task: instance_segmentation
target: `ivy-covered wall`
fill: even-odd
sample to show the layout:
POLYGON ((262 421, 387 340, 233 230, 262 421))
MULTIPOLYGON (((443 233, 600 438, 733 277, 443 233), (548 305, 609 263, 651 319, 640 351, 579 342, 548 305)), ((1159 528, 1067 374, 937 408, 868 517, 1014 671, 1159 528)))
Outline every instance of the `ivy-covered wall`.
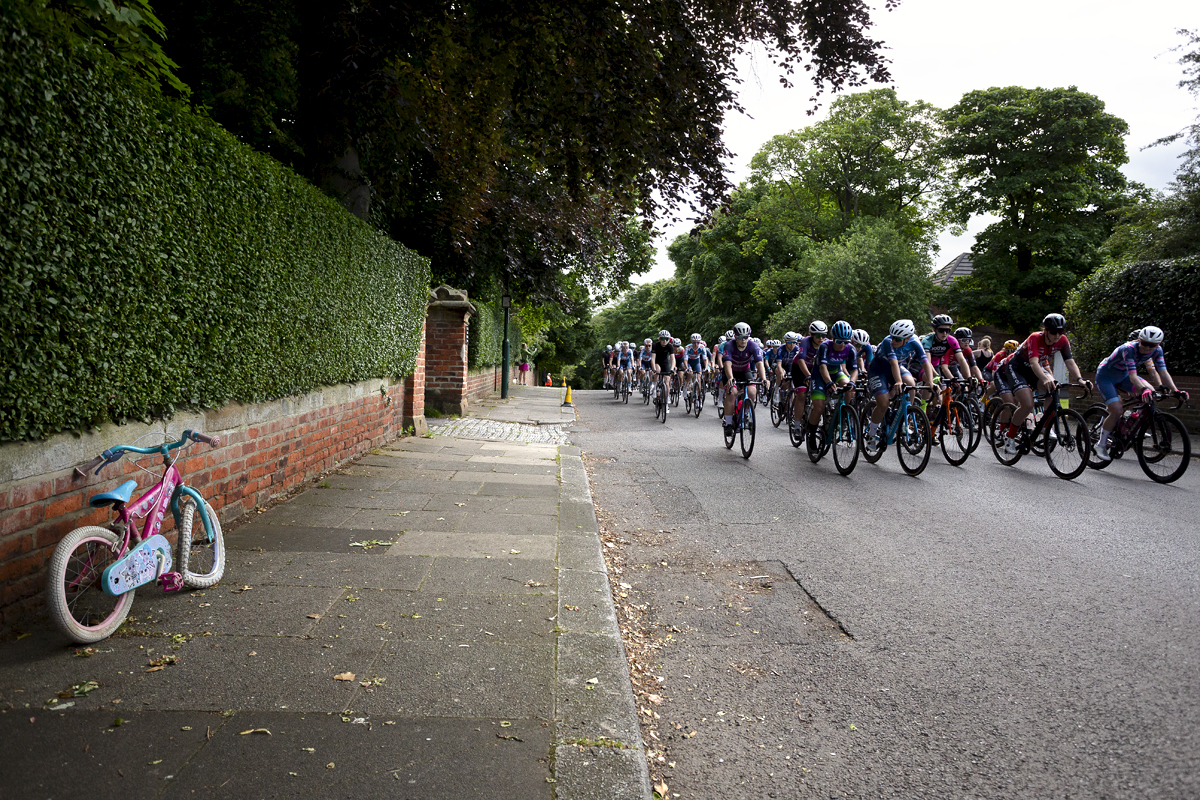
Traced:
POLYGON ((1164 351, 1171 374, 1200 376, 1200 255, 1179 259, 1104 266, 1081 282, 1068 296, 1065 312, 1072 327, 1069 335, 1076 360, 1084 370, 1094 370, 1101 360, 1126 340, 1131 329, 1151 325, 1159 326, 1165 333, 1164 351))
MULTIPOLYGON (((504 333, 504 312, 499 301, 486 301, 471 299, 476 308, 476 314, 472 316, 469 324, 468 357, 469 368, 473 369, 501 364, 504 333)), ((522 339, 520 328, 515 316, 516 309, 511 309, 509 327, 510 363, 514 371, 520 359, 519 350, 522 339)))
POLYGON ((255 402, 301 393, 317 387, 412 372, 420 339, 429 282, 428 262, 375 231, 281 164, 244 146, 217 124, 162 96, 102 51, 70 45, 43 22, 2 3, 0 14, 0 320, 0 441, 37 438, 98 423, 170 415, 175 409, 216 407, 232 401, 255 402))

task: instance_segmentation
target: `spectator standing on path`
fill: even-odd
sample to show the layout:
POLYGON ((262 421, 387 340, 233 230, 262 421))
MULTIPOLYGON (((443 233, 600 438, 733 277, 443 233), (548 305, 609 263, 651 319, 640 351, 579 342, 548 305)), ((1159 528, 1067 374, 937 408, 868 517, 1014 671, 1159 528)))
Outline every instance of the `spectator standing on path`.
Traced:
POLYGON ((527 385, 527 378, 530 368, 530 366, 525 356, 522 355, 519 366, 519 381, 520 385, 527 385))
MULTIPOLYGON (((991 345, 991 341, 990 337, 983 337, 979 343, 981 348, 973 352, 975 364, 980 367, 981 373, 994 356, 991 345)), ((989 375, 984 375, 984 380, 987 381, 991 379, 989 375)))

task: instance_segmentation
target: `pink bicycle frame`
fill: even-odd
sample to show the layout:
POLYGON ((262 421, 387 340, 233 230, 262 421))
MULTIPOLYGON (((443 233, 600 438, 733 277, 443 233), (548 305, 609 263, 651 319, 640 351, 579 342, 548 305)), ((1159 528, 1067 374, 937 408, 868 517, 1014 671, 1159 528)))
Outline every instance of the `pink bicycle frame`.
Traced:
POLYGON ((125 526, 125 535, 120 554, 124 554, 129 548, 131 542, 138 543, 160 531, 165 514, 177 489, 182 483, 182 476, 172 463, 167 468, 162 478, 134 502, 121 509, 119 513, 120 520, 125 526), (144 518, 145 520, 139 532, 136 521, 144 518))

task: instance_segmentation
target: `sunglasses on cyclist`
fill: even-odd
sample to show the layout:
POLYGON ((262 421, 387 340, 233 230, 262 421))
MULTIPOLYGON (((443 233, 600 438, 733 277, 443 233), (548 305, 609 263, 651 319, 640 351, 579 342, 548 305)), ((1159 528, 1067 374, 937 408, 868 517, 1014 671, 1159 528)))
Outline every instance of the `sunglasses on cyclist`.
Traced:
POLYGON ((935 330, 939 333, 942 333, 949 334, 951 330, 950 328, 938 328, 935 330))
POLYGON ((829 338, 825 334, 815 333, 811 334, 811 338, 815 340, 823 340, 829 338))
POLYGON ((834 343, 838 345, 844 345, 848 344, 850 340, 840 339, 833 339, 834 343))
POLYGON ((745 341, 747 340, 751 337, 747 334, 748 335, 736 335, 735 338, 739 341, 745 341))

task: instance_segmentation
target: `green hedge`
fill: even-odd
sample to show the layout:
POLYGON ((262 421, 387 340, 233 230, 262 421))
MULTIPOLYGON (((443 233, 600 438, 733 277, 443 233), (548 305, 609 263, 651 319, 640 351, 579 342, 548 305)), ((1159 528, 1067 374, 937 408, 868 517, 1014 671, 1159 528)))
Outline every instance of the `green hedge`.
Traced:
MULTIPOLYGON (((504 313, 499 301, 487 301, 472 299, 472 303, 476 306, 477 312, 470 320, 468 335, 468 366, 473 369, 501 364, 504 329, 504 313)), ((519 361, 519 347, 522 340, 520 327, 514 317, 515 309, 510 311, 509 335, 511 364, 515 366, 519 361)))
POLYGON ((1200 255, 1180 259, 1105 266, 1081 282, 1068 296, 1065 312, 1072 325, 1071 339, 1077 362, 1085 370, 1094 370, 1102 358, 1127 339, 1130 330, 1147 325, 1155 325, 1163 329, 1166 337, 1164 348, 1169 369, 1176 374, 1200 375, 1200 255))
POLYGON ((40 18, 26 18, 6 4, 0 12, 0 314, 0 440, 33 439, 106 421, 165 416, 180 408, 217 407, 230 401, 257 402, 308 391, 323 385, 412 373, 430 280, 428 262, 370 228, 287 168, 243 145, 213 122, 158 93, 101 50, 72 47, 40 18))

